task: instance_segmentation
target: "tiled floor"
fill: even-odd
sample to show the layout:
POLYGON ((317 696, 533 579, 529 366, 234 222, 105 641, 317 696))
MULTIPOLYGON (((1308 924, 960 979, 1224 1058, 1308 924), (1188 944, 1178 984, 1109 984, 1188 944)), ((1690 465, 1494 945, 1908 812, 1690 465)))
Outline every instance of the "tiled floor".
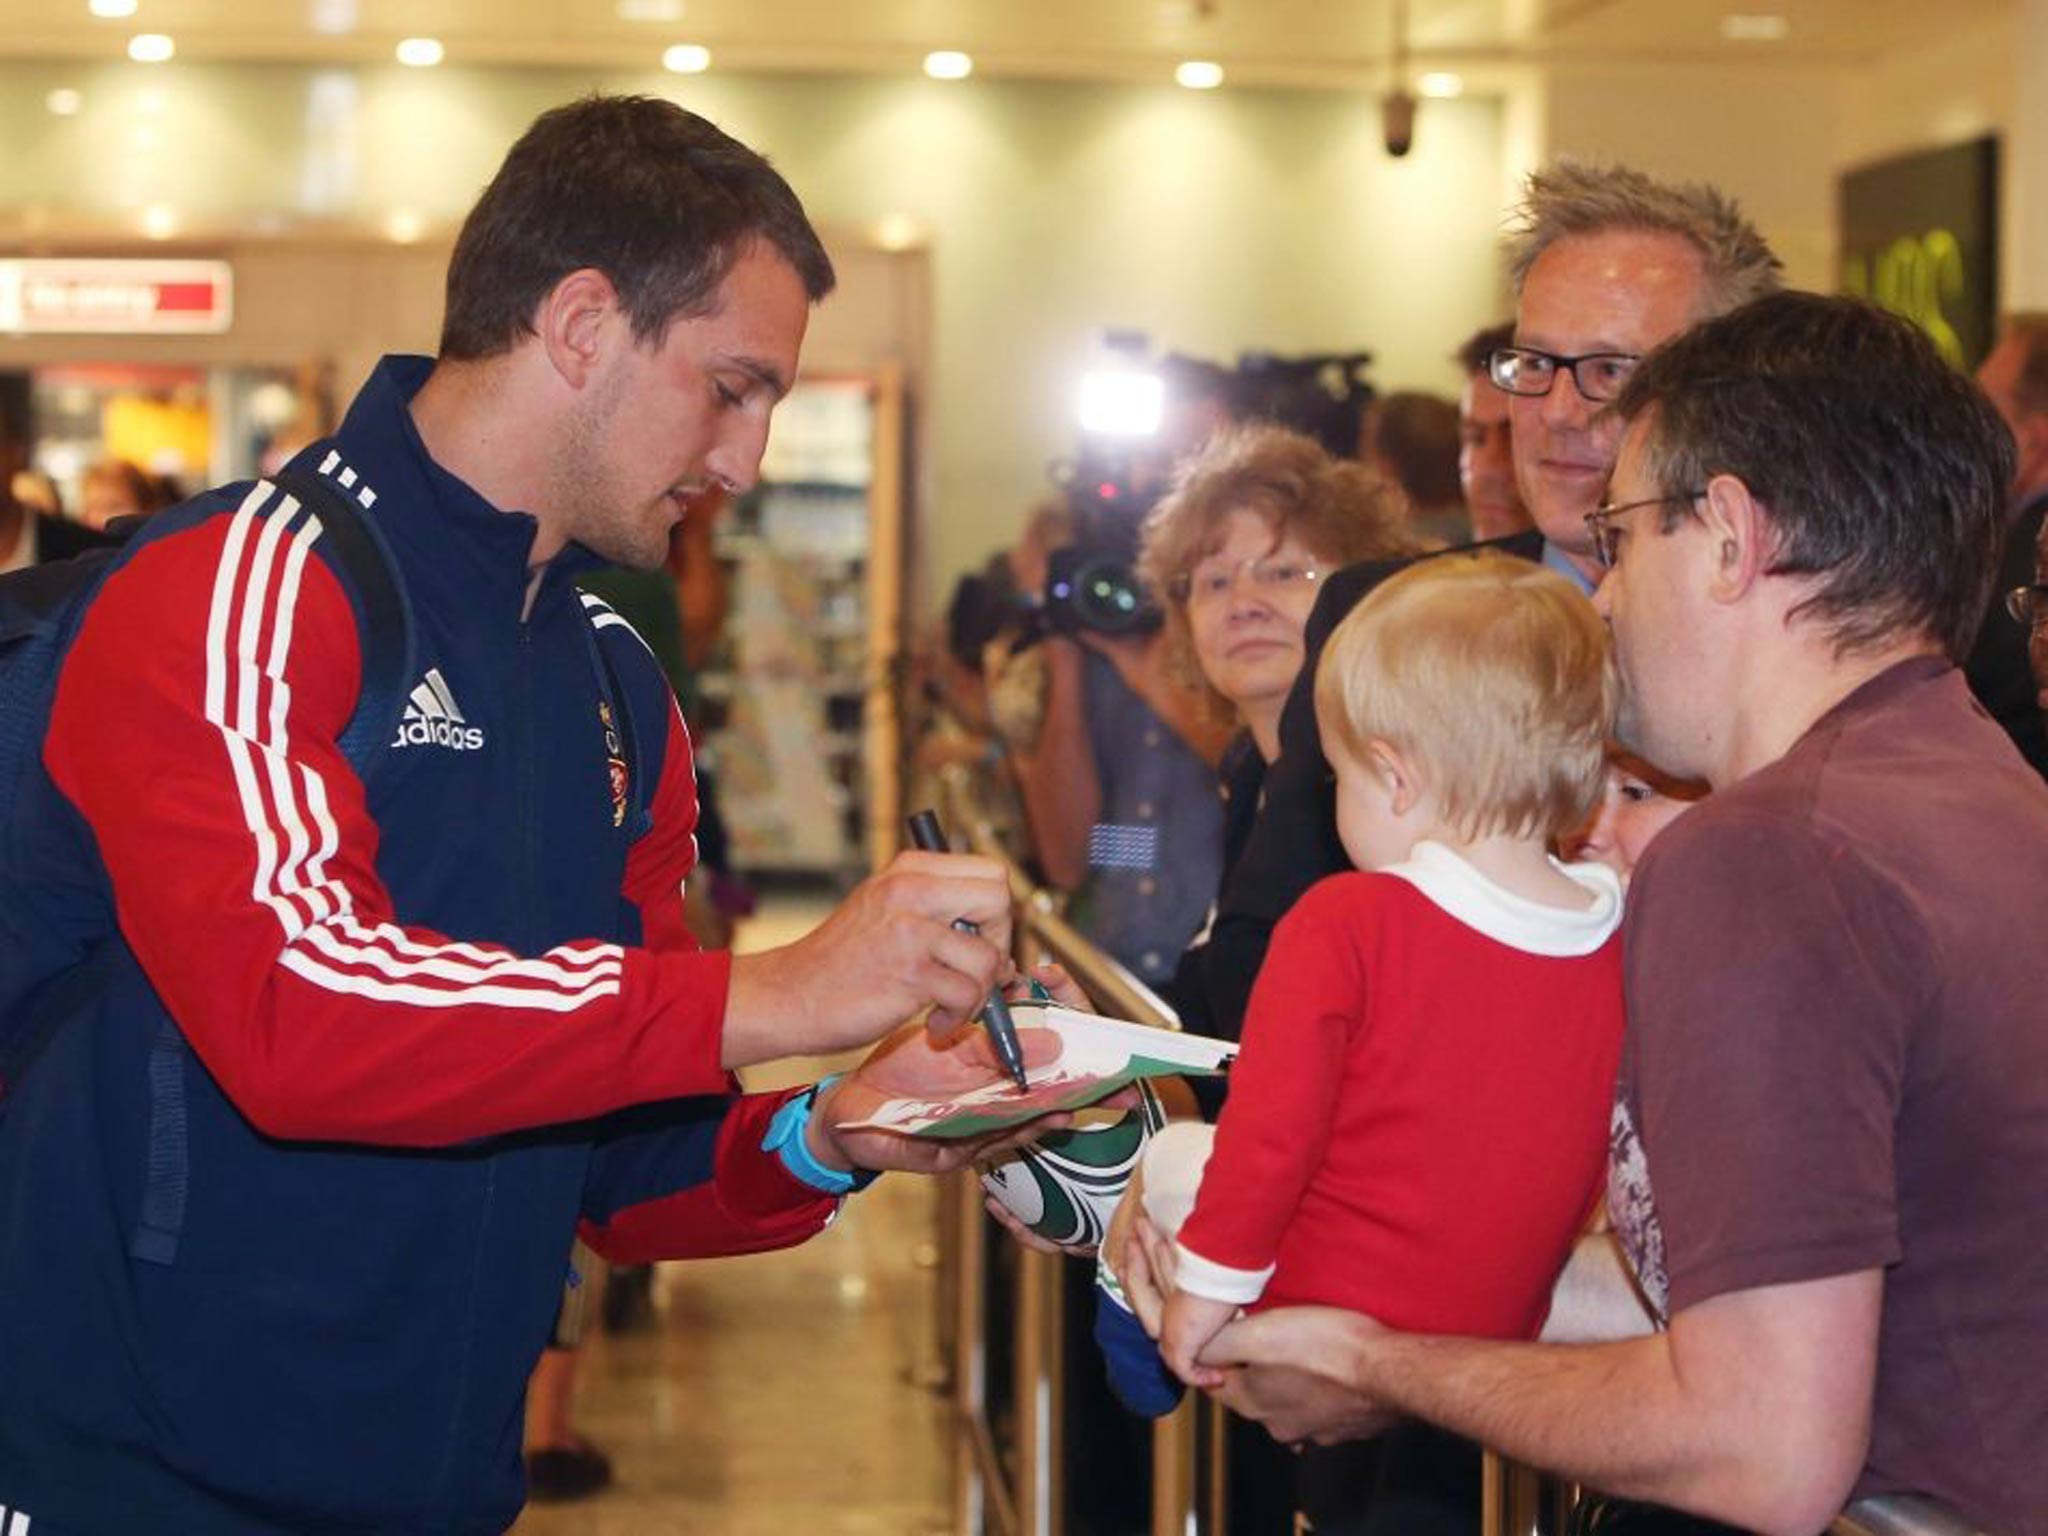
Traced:
MULTIPOLYGON (((850 1202, 839 1224, 801 1248, 770 1255, 662 1266, 656 1280, 656 1322, 648 1331, 614 1337, 593 1326, 585 1348, 577 1415, 583 1430, 613 1458, 616 1485, 595 1499, 574 1505, 532 1506, 514 1529, 518 1536, 763 1536, 937 1536, 950 1528, 950 1452, 946 1400, 928 1385, 937 1375, 933 1189, 923 1181, 892 1176, 850 1202)), ((785 942, 824 915, 822 902, 774 902, 740 936, 743 950, 785 942)), ((761 1073, 763 1083, 809 1078, 812 1069, 799 1065, 761 1073)))

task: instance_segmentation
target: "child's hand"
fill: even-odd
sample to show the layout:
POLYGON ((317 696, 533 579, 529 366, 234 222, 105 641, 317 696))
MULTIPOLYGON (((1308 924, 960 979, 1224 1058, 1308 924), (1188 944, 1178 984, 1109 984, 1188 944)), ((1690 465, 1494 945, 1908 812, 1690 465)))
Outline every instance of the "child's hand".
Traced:
POLYGON ((1199 1356, 1212 1340, 1240 1311, 1231 1303, 1208 1300, 1176 1289, 1167 1301, 1158 1342, 1168 1366, 1187 1384, 1205 1390, 1221 1387, 1225 1379, 1223 1371, 1198 1363, 1199 1356))

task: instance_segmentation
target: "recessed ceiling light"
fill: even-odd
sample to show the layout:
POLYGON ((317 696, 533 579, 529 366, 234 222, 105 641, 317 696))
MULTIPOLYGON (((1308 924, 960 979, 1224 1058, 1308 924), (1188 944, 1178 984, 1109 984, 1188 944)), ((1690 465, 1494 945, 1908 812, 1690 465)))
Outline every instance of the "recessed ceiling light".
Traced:
POLYGON ((314 31, 329 36, 351 35, 356 29, 359 21, 359 0, 310 0, 309 13, 309 24, 314 31))
POLYGON ((890 213, 877 222, 873 233, 877 244, 885 251, 898 252, 909 250, 921 243, 924 234, 916 220, 903 213, 890 213))
POLYGON ((177 218, 173 209, 166 204, 154 204, 145 209, 141 217, 141 228, 146 237, 152 240, 168 240, 177 233, 177 218))
POLYGON ((967 53, 951 50, 939 50, 927 54, 923 63, 924 72, 931 78, 941 80, 957 80, 967 78, 973 72, 973 61, 967 53))
POLYGON ((175 54, 175 45, 172 37, 162 34, 146 33, 136 35, 130 39, 127 50, 131 60, 141 63, 159 63, 169 61, 175 54))
POLYGON ((1175 72, 1176 82, 1183 87, 1194 90, 1207 90, 1219 87, 1224 81, 1224 70, 1220 63, 1203 60, 1189 60, 1178 65, 1175 72))
POLYGON ((440 40, 430 37, 412 37, 400 41, 396 49, 396 57, 399 63, 408 67, 419 68, 433 67, 441 63, 445 55, 445 50, 440 40))
POLYGON ((1721 17, 1720 28, 1723 37, 1732 41, 1776 41, 1784 39, 1790 32, 1789 21, 1784 15, 1771 13, 1730 13, 1721 17))
POLYGON ((398 209, 389 213, 384 222, 384 232, 391 241, 402 245, 415 243, 422 237, 425 227, 424 218, 410 209, 398 209))
POLYGON ((708 49, 699 45, 678 44, 665 50, 662 59, 664 67, 671 72, 687 74, 703 73, 711 65, 711 55, 708 49))
POLYGON ((71 88, 58 88, 50 91, 46 97, 46 107, 54 115, 69 117, 77 115, 82 109, 84 100, 81 92, 71 88))
POLYGON ((1428 72, 1418 78, 1417 87, 1419 94, 1425 97, 1440 99, 1448 99, 1460 96, 1464 90, 1464 81, 1460 75, 1450 72, 1428 72))
POLYGON ((681 20, 685 12, 684 0, 617 0, 615 10, 619 19, 631 22, 660 23, 671 23, 681 20))
POLYGON ((121 19, 133 16, 138 8, 137 0, 89 0, 89 10, 94 16, 105 19, 121 19))

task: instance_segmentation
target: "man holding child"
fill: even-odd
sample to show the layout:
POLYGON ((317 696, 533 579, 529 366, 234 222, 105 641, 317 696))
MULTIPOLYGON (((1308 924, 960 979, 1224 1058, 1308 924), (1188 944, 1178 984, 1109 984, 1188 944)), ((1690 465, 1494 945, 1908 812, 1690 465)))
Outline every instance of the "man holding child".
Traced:
POLYGON ((2048 1436, 2048 1255, 2037 1239, 2048 1169, 2048 1051, 2030 899, 2048 885, 2048 793, 1970 696, 1958 668, 1989 598, 2012 448, 1989 403, 1908 324, 1855 302, 1788 293, 1706 323, 1644 363, 1616 402, 1626 432, 1607 502, 1589 518, 1625 690, 1621 735, 1653 760, 1715 789, 1645 856, 1628 915, 1627 1014, 1610 1195, 1625 1249, 1659 1326, 1633 1337, 1565 1346, 1395 1334, 1364 1315, 1317 1308, 1274 1311, 1227 1329, 1204 1355, 1208 1366, 1286 1366, 1232 1374, 1230 1397, 1286 1439, 1357 1434, 1383 1411, 1420 1416, 1579 1481, 1775 1533, 1819 1530, 1852 1496, 1927 1492, 2001 1533, 2048 1532, 2048 1502, 2032 1469, 2048 1436))

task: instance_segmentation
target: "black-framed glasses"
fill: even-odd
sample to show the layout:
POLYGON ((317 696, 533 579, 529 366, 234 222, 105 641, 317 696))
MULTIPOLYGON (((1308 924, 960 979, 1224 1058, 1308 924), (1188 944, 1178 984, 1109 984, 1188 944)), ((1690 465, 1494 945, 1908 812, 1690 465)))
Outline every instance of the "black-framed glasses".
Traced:
POLYGON ((1623 503, 1603 503, 1583 517, 1591 536, 1594 554, 1599 565, 1604 569, 1612 569, 1616 561, 1621 530, 1613 526, 1613 520, 1622 514, 1649 506, 1681 504, 1689 505, 1706 494, 1704 489, 1647 497, 1623 503))
POLYGON ((1550 394, 1560 371, 1569 371, 1580 396, 1588 402, 1605 403, 1616 399, 1642 360, 1641 353, 1605 352, 1566 356, 1526 347, 1512 346, 1495 349, 1488 357, 1489 378, 1498 388, 1515 395, 1538 397, 1550 394))
POLYGON ((2006 592, 2004 600, 2007 611, 2016 622, 2028 628, 2048 622, 2048 584, 2035 583, 2016 587, 2006 592))

